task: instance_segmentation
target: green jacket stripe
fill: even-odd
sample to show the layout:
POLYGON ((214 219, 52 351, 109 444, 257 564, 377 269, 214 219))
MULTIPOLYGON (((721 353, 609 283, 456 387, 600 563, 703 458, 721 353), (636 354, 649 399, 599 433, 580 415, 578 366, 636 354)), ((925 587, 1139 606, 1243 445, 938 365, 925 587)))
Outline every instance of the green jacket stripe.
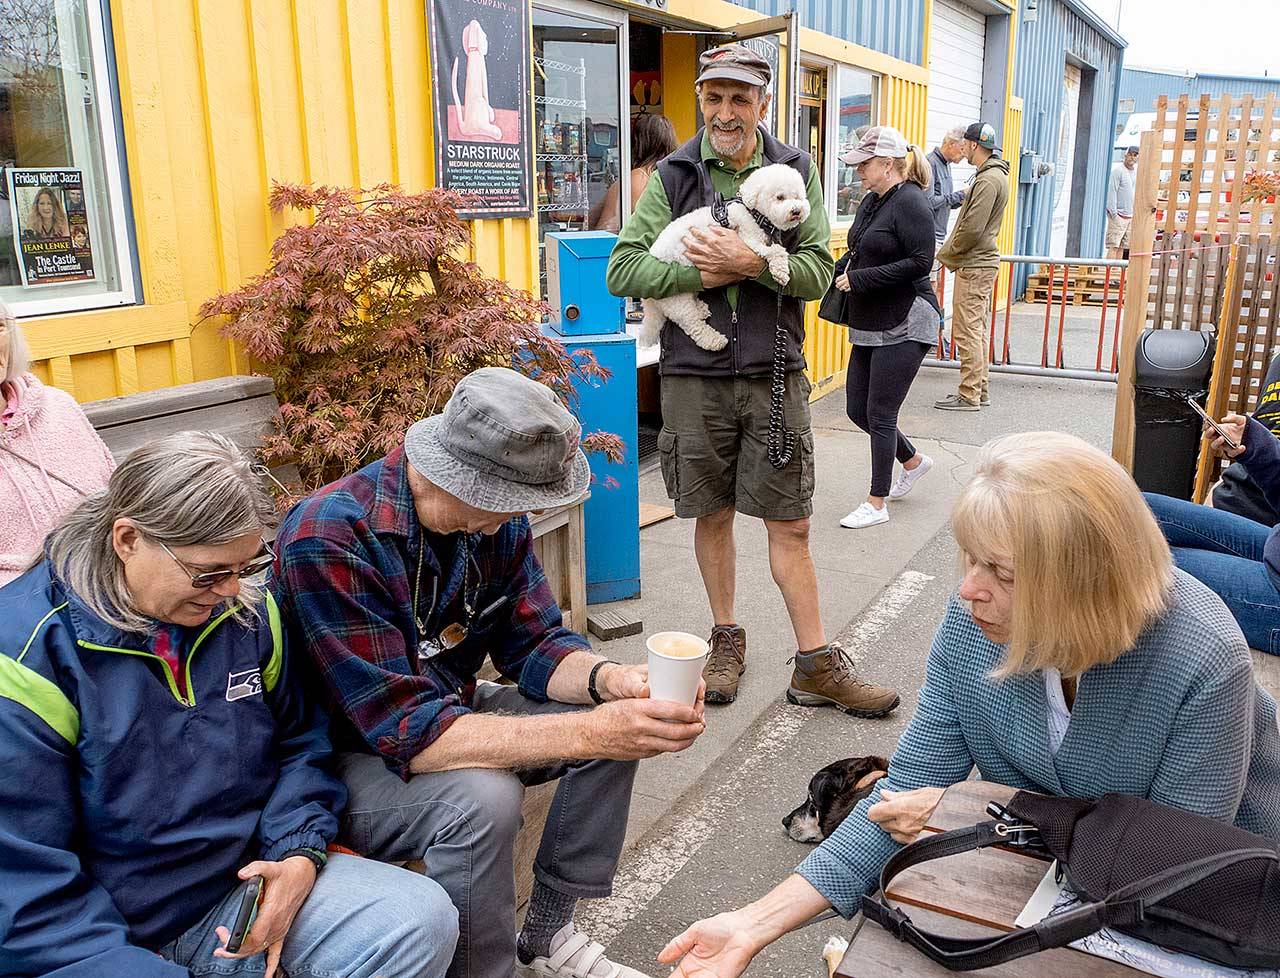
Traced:
POLYGON ((264 593, 269 625, 273 642, 273 649, 271 657, 262 675, 263 684, 266 691, 271 692, 278 683, 282 667, 283 651, 283 638, 280 612, 275 600, 268 589, 264 593))
POLYGON ((0 696, 18 703, 39 717, 72 747, 77 743, 80 724, 79 713, 57 685, 34 670, 7 656, 0 655, 0 696))

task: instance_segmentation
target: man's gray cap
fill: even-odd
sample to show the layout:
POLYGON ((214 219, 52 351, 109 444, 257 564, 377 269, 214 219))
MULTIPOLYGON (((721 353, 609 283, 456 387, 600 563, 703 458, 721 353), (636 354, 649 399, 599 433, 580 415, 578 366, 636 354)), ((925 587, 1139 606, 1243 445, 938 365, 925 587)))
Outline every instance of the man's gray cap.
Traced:
POLYGON ((415 422, 405 435, 405 452, 410 465, 428 481, 477 509, 495 513, 528 512, 577 502, 587 491, 591 477, 587 459, 579 447, 581 426, 551 389, 508 368, 493 367, 476 370, 459 382, 441 414, 415 422))
POLYGON ((735 42, 711 49, 703 53, 699 59, 699 74, 696 80, 697 84, 714 79, 724 79, 768 87, 771 81, 772 71, 769 62, 742 43, 735 42))

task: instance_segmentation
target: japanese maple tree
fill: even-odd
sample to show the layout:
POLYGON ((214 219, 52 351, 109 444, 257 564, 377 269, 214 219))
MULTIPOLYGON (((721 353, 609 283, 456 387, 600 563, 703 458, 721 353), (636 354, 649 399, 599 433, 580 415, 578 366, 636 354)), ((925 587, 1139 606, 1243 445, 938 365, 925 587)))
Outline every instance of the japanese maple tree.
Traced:
MULTIPOLYGON (((280 408, 277 429, 263 445, 268 463, 295 462, 301 474, 301 492, 309 492, 374 460, 398 446, 410 423, 441 411, 457 383, 472 370, 487 366, 512 366, 553 389, 571 407, 574 381, 602 382, 609 375, 588 351, 570 350, 540 333, 543 306, 528 293, 489 276, 466 257, 471 230, 455 211, 463 198, 440 189, 411 194, 386 184, 368 190, 276 184, 269 199, 273 210, 309 213, 312 219, 289 227, 275 240, 268 269, 236 290, 205 302, 201 315, 225 317, 222 333, 240 343, 273 379, 280 408)), ((583 448, 620 461, 624 446, 616 436, 595 431, 583 437, 583 448)))

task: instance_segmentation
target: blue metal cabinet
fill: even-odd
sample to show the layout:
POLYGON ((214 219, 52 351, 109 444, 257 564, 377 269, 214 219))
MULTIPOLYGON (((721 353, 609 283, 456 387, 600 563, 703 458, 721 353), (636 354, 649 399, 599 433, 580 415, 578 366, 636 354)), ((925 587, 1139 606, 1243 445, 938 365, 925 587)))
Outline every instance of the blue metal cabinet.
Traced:
POLYGON ((618 236, 601 230, 582 232, 553 232, 546 235, 547 302, 550 308, 549 323, 556 333, 566 336, 586 336, 624 331, 624 300, 609 293, 605 284, 607 263, 618 236))
POLYGON ((585 505, 585 531, 587 602, 591 604, 636 597, 640 594, 637 416, 637 375, 635 338, 624 333, 601 333, 564 338, 548 327, 545 334, 563 344, 568 351, 587 350, 612 374, 608 380, 577 384, 577 402, 572 406, 581 423, 584 435, 598 430, 618 435, 624 443, 625 453, 622 463, 611 463, 600 455, 589 456, 593 478, 590 497, 585 505))

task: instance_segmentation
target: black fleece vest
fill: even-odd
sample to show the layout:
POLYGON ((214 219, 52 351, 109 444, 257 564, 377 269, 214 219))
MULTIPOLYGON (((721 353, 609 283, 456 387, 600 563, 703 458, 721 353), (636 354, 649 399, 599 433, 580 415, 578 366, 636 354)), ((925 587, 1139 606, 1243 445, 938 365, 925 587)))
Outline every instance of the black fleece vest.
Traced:
MULTIPOLYGON (((776 292, 753 280, 739 281, 736 318, 728 302, 724 287, 701 291, 698 296, 711 308, 710 325, 731 340, 723 350, 709 351, 698 347, 683 330, 668 321, 662 332, 660 369, 663 374, 722 376, 765 376, 771 372, 777 307, 776 292)), ((709 171, 701 159, 702 129, 656 167, 675 219, 713 202, 715 193, 709 171)), ((795 296, 783 296, 781 318, 787 333, 786 371, 804 370, 804 302, 795 296)), ((791 166, 807 181, 811 164, 809 155, 780 142, 760 128, 756 133, 762 141, 762 165, 781 163, 791 166)), ((781 244, 793 253, 799 244, 797 228, 782 233, 781 244)))

